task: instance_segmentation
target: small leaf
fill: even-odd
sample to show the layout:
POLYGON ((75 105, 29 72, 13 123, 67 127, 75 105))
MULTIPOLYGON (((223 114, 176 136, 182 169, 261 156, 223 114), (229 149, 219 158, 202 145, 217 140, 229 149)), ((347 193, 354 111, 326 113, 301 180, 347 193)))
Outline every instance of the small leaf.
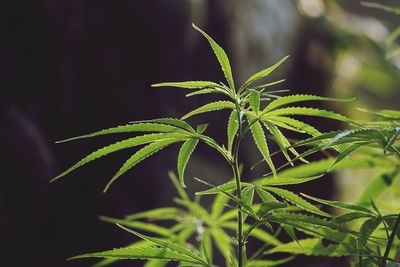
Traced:
POLYGON ((241 87, 242 88, 240 89, 245 88, 252 83, 257 80, 267 76, 271 73, 286 60, 289 56, 286 56, 278 62, 272 66, 257 73, 250 77, 241 87))
POLYGON ((175 218, 182 214, 182 211, 176 208, 172 207, 162 207, 164 208, 159 208, 133 214, 129 215, 128 215, 124 218, 128 220, 133 220, 142 219, 144 218, 152 221, 157 220, 167 220, 175 218))
POLYGON ((369 209, 359 205, 337 201, 326 200, 310 196, 302 193, 301 195, 307 198, 315 201, 319 203, 327 205, 333 207, 338 208, 351 210, 365 213, 370 214, 371 214, 371 211, 369 209))
POLYGON ((235 91, 235 88, 232 73, 231 68, 228 57, 227 56, 225 52, 222 48, 222 47, 217 44, 209 35, 195 25, 193 24, 191 25, 198 31, 207 39, 211 46, 215 54, 223 72, 226 79, 232 90, 235 91))
POLYGON ((263 113, 266 112, 271 111, 279 107, 294 103, 308 101, 334 101, 338 102, 351 101, 355 99, 340 99, 330 98, 312 95, 298 94, 297 95, 293 95, 281 97, 271 102, 267 105, 263 111, 263 113))
POLYGON ((199 262, 177 251, 169 250, 161 247, 153 246, 144 246, 142 247, 131 247, 115 249, 101 252, 84 254, 70 258, 72 260, 76 259, 89 258, 97 258, 120 259, 162 259, 168 261, 182 261, 194 263, 198 264, 199 262))
POLYGON ((121 141, 115 143, 99 149, 93 152, 72 166, 62 173, 51 180, 54 181, 62 177, 76 169, 86 164, 99 158, 120 150, 126 149, 145 144, 160 140, 168 140, 172 138, 184 138, 184 135, 180 134, 172 134, 162 133, 160 134, 149 134, 142 136, 135 137, 131 138, 121 141))
POLYGON ((310 181, 318 179, 322 177, 323 177, 323 173, 322 175, 318 175, 309 177, 303 177, 297 178, 285 177, 269 178, 262 179, 260 183, 257 184, 260 186, 277 186, 288 185, 301 184, 310 181))
POLYGON ((179 179, 182 186, 186 188, 184 181, 184 174, 186 167, 187 164, 191 155, 195 149, 198 143, 198 139, 192 138, 185 141, 185 142, 182 146, 179 152, 178 159, 177 167, 179 179))
POLYGON ((341 151, 340 153, 333 164, 329 167, 327 171, 329 172, 330 171, 334 168, 334 166, 344 159, 350 154, 362 146, 369 143, 370 142, 363 142, 361 143, 357 143, 353 144, 345 149, 346 150, 341 151))
POLYGON ((155 84, 150 85, 153 87, 175 87, 191 89, 199 89, 210 88, 219 87, 221 86, 216 83, 208 81, 186 81, 182 82, 167 82, 155 84))
POLYGON ((208 112, 215 111, 223 109, 235 109, 236 105, 232 102, 226 101, 216 101, 218 102, 214 102, 207 104, 192 111, 183 116, 182 119, 186 119, 194 115, 195 115, 208 112))
POLYGON ((357 250, 345 245, 339 245, 331 244, 327 246, 324 245, 322 239, 316 238, 310 238, 308 239, 304 239, 280 245, 277 246, 266 252, 265 254, 281 253, 300 254, 316 256, 328 256, 332 257, 339 256, 347 256, 358 253, 357 250))
POLYGON ((187 246, 174 242, 167 240, 152 237, 144 235, 132 230, 118 224, 116 225, 128 232, 133 234, 142 239, 155 244, 156 245, 168 250, 180 252, 181 254, 191 258, 191 262, 202 263, 208 266, 208 265, 205 260, 201 256, 200 257, 198 252, 188 248, 187 246))
POLYGON ((272 187, 264 187, 264 189, 275 194, 276 194, 292 203, 297 206, 306 210, 313 213, 327 217, 331 217, 331 215, 327 213, 322 211, 316 207, 294 193, 284 189, 272 187))
POLYGON ((237 111, 235 110, 233 110, 230 115, 228 122, 227 134, 228 138, 228 150, 231 151, 232 149, 233 141, 235 136, 237 132, 239 127, 238 116, 237 111))
POLYGON ((250 90, 249 99, 249 104, 252 110, 253 110, 257 115, 260 109, 260 94, 259 92, 254 90, 250 90))
POLYGON ((270 155, 264 132, 261 125, 258 121, 252 122, 250 120, 251 127, 250 127, 253 137, 254 140, 265 161, 266 161, 274 175, 276 174, 276 170, 271 158, 270 155))
POLYGON ((264 113, 262 117, 268 118, 270 116, 294 115, 303 115, 308 116, 321 117, 325 118, 332 119, 348 123, 359 125, 355 121, 345 117, 344 116, 331 111, 328 111, 314 108, 298 107, 289 107, 287 108, 283 108, 264 113))
POLYGON ((172 144, 183 140, 181 139, 176 139, 178 138, 172 139, 173 138, 169 139, 166 139, 154 142, 144 147, 131 156, 123 165, 119 170, 111 179, 107 184, 104 190, 104 192, 106 192, 114 181, 131 168, 136 165, 143 160, 148 157, 162 149, 172 144))
POLYGON ((306 133, 312 136, 317 136, 321 134, 321 132, 316 129, 312 126, 303 122, 289 117, 275 116, 267 119, 269 120, 281 127, 283 127, 290 130, 294 130, 293 129, 287 128, 282 125, 278 125, 277 123, 284 123, 287 127, 287 125, 306 133))
POLYGON ((165 125, 157 123, 137 123, 133 124, 129 124, 115 127, 106 129, 92 133, 75 137, 55 142, 57 143, 61 143, 80 139, 93 137, 111 134, 120 133, 143 132, 170 132, 178 130, 176 128, 169 125, 165 125))

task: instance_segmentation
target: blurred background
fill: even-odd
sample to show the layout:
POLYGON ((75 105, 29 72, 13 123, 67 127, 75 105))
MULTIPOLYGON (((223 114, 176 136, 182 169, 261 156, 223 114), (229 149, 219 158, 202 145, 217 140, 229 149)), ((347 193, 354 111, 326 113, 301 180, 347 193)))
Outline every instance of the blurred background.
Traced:
MULTIPOLYGON (((104 195, 102 190, 107 181, 129 155, 129 151, 101 159, 50 185, 49 180, 93 150, 114 140, 108 137, 56 145, 54 141, 133 121, 161 117, 180 117, 188 111, 210 100, 202 97, 185 98, 183 90, 168 88, 151 88, 149 84, 166 81, 203 80, 222 81, 223 76, 208 43, 191 26, 192 21, 210 34, 229 54, 236 82, 242 82, 251 74, 274 63, 286 55, 292 56, 269 80, 285 78, 287 82, 277 85, 274 89, 289 89, 293 93, 309 93, 333 97, 358 98, 354 102, 323 107, 359 119, 365 118, 365 113, 359 112, 355 107, 398 109, 400 105, 400 60, 399 43, 389 36, 400 24, 400 16, 363 5, 360 1, 308 0, 165 0, 128 1, 52 0, 20 1, 3 1, 0 5, 0 80, 1 84, 0 113, 1 180, 0 187, 0 249, 4 266, 88 266, 90 261, 65 262, 66 258, 80 253, 103 250, 130 244, 132 236, 114 226, 97 220, 99 215, 121 217, 127 214, 170 204, 175 193, 166 173, 175 167, 178 147, 168 148, 127 173, 104 195)), ((229 168, 204 145, 195 153, 188 167, 187 177, 199 176, 219 185, 230 178, 229 168)), ((329 177, 298 189, 303 192, 326 198, 334 196, 349 199, 354 192, 352 185, 340 183, 340 178, 329 177)), ((206 121, 210 123, 208 133, 220 142, 224 141, 226 113, 220 112, 208 119, 200 116, 190 120, 195 125, 206 121)), ((345 266, 338 260, 299 257, 296 261, 284 266, 345 266)), ((261 159, 249 141, 245 146, 243 161, 247 167, 261 159)), ((343 126, 322 120, 313 122, 321 131, 343 126)), ((193 192, 200 187, 191 179, 186 179, 193 192)), ((249 177, 263 174, 262 169, 245 175, 249 177)), ((378 2, 400 6, 399 0, 378 2)), ((120 266, 138 266, 128 262, 120 266)))

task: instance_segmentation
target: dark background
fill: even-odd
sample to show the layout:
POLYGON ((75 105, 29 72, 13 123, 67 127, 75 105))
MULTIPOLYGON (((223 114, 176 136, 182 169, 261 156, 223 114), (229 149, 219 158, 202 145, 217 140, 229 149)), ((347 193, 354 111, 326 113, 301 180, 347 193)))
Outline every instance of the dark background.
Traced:
MULTIPOLYGON (((175 168, 177 147, 167 149, 123 176, 106 195, 102 193, 103 186, 130 153, 122 152, 97 161, 52 184, 49 180, 98 146, 110 143, 114 139, 107 137, 55 145, 54 141, 131 121, 161 117, 179 117, 210 99, 201 97, 185 99, 183 90, 164 88, 159 89, 151 88, 149 84, 166 81, 202 80, 223 81, 223 76, 207 42, 190 27, 193 21, 213 37, 230 55, 236 82, 242 82, 250 74, 272 64, 287 54, 291 55, 290 60, 272 76, 278 79, 285 77, 287 82, 278 89, 291 89, 292 93, 312 93, 322 95, 338 95, 332 88, 335 63, 341 52, 353 47, 360 40, 369 39, 362 33, 353 35, 338 27, 340 21, 327 18, 330 6, 336 6, 336 1, 291 1, 287 0, 241 1, 187 1, 161 0, 131 1, 74 0, 20 1, 3 1, 0 5, 0 79, 1 83, 0 118, 1 177, 0 182, 0 252, 2 266, 88 266, 88 261, 65 262, 66 258, 80 253, 103 250, 126 245, 132 241, 132 236, 111 225, 98 221, 98 215, 121 217, 127 214, 169 204, 175 193, 166 174, 167 170, 175 168), (325 3, 326 13, 314 16, 302 11, 300 2, 325 3)), ((189 174, 217 176, 213 183, 221 183, 230 177, 228 170, 221 160, 213 156, 207 148, 200 147, 188 169, 189 174)), ((375 16, 390 30, 396 22, 396 18, 383 12, 361 7, 358 1, 337 1, 337 8, 344 14, 351 13, 361 17, 375 16)), ((211 116, 209 133, 222 143, 224 139, 226 114, 222 112, 211 116)), ((332 178, 300 190, 327 198, 335 193, 332 178)), ((298 261, 286 266, 344 266, 338 260, 308 259, 301 257, 298 261)), ((244 162, 250 165, 260 159, 249 144, 245 152, 244 162)), ((376 44, 368 51, 383 58, 383 48, 376 44)), ((321 130, 327 130, 341 126, 315 121, 321 130)), ((368 103, 376 101, 373 93, 361 94, 361 99, 368 103)), ((204 116, 190 120, 194 125, 204 122, 204 116)), ((344 96, 355 96, 359 91, 353 90, 344 96)), ((189 181, 189 185, 196 189, 196 183, 189 181)))

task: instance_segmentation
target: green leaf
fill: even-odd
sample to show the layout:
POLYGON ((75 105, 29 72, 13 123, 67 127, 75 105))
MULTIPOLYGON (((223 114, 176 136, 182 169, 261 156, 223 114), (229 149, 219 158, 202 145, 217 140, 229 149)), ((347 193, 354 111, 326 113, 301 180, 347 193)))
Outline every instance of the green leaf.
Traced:
POLYGON ((272 211, 278 209, 284 208, 288 206, 286 203, 273 201, 274 202, 266 202, 262 203, 257 213, 257 215, 261 218, 267 215, 272 211))
POLYGON ((125 227, 117 224, 120 227, 128 232, 133 234, 142 239, 155 244, 156 245, 168 250, 180 252, 181 254, 191 258, 190 262, 195 262, 198 264, 205 264, 207 267, 208 265, 205 260, 200 256, 198 252, 188 248, 186 245, 180 244, 176 242, 171 242, 171 241, 158 238, 151 237, 144 235, 132 230, 125 227))
POLYGON ((120 150, 126 149, 145 144, 150 143, 155 141, 175 139, 180 138, 184 138, 185 136, 181 134, 175 133, 162 133, 158 134, 149 134, 142 136, 135 137, 131 138, 121 141, 115 143, 99 149, 93 152, 72 166, 62 173, 51 180, 54 181, 62 177, 76 169, 86 164, 99 158, 120 150))
POLYGON ((301 159, 307 163, 309 163, 308 162, 301 158, 299 153, 292 147, 291 146, 289 142, 279 129, 272 123, 268 121, 263 121, 265 127, 270 131, 279 147, 280 147, 281 151, 285 157, 291 163, 292 167, 293 165, 292 161, 286 150, 290 150, 293 154, 301 159))
POLYGON ((177 251, 155 246, 144 246, 142 247, 134 247, 120 248, 107 251, 99 252, 95 253, 91 253, 80 255, 70 258, 72 260, 76 259, 91 258, 96 258, 119 259, 145 259, 149 260, 156 259, 160 259, 168 261, 182 261, 187 262, 194 263, 198 264, 200 261, 196 260, 177 251))
POLYGON ((189 93, 184 96, 189 97, 190 97, 198 95, 208 94, 210 93, 214 93, 217 91, 214 89, 203 89, 199 90, 189 93))
MULTIPOLYGON (((244 203, 248 206, 251 207, 252 205, 254 194, 254 188, 252 187, 244 187, 246 188, 242 189, 242 193, 241 198, 244 203)), ((244 214, 243 217, 243 221, 245 221, 247 217, 247 214, 244 214)))
POLYGON ((268 192, 264 190, 257 186, 255 188, 257 193, 263 202, 279 202, 275 197, 268 192))
POLYGON ((101 220, 105 222, 116 224, 118 223, 119 224, 133 229, 145 231, 158 235, 165 237, 173 237, 173 233, 170 229, 160 226, 157 225, 153 223, 148 223, 137 221, 133 221, 125 219, 120 219, 112 218, 104 216, 101 216, 100 219, 101 220))
POLYGON ((170 132, 177 131, 176 127, 173 127, 169 125, 165 125, 157 123, 137 123, 133 124, 129 124, 115 127, 106 129, 89 134, 79 136, 55 142, 57 143, 61 143, 79 139, 87 138, 105 135, 119 133, 143 132, 170 132))
POLYGON ((104 192, 106 192, 114 181, 131 168, 133 167, 146 158, 166 147, 174 143, 182 141, 182 139, 180 138, 171 138, 169 139, 164 139, 150 144, 144 147, 131 156, 123 165, 118 171, 110 180, 107 184, 104 190, 104 192))
POLYGON ((286 60, 289 56, 286 56, 278 62, 272 66, 257 73, 252 76, 241 86, 240 90, 247 87, 249 85, 255 81, 262 78, 267 76, 271 73, 286 60))
POLYGON ((220 87, 221 86, 216 83, 208 81, 186 81, 182 82, 167 82, 155 84, 150 85, 153 87, 174 87, 192 89, 202 89, 209 88, 220 87))
POLYGON ((294 95, 284 96, 272 101, 267 105, 263 111, 263 113, 271 111, 279 107, 294 103, 308 101, 337 101, 341 102, 346 101, 350 101, 346 99, 340 99, 330 98, 312 95, 300 94, 296 94, 298 95, 294 95))
POLYGON ((256 185, 263 186, 277 186, 288 185, 301 184, 310 181, 318 179, 324 176, 322 175, 315 175, 317 176, 305 177, 296 178, 286 177, 280 177, 280 176, 276 178, 268 178, 262 179, 260 183, 259 183, 256 185))
POLYGON ((308 239, 304 239, 280 245, 277 246, 266 252, 266 254, 281 253, 300 254, 316 256, 329 256, 331 257, 346 256, 358 253, 356 250, 350 247, 343 245, 339 245, 331 244, 327 246, 323 244, 321 239, 317 238, 310 238, 308 239))
POLYGON ((400 168, 396 168, 394 171, 382 173, 377 177, 368 183, 364 190, 362 191, 361 195, 358 200, 358 204, 365 206, 369 205, 370 203, 370 199, 376 199, 385 192, 385 188, 386 189, 393 185, 394 180, 398 177, 400 170, 400 168))
POLYGON ((302 132, 304 132, 312 136, 317 136, 321 134, 321 132, 316 129, 312 126, 301 121, 288 117, 275 116, 273 117, 269 117, 268 120, 271 121, 281 127, 291 130, 294 130, 286 127, 289 126, 294 128, 302 132), (279 123, 283 123, 283 125, 281 124, 277 124, 279 123))
POLYGON ((125 219, 130 220, 135 220, 145 218, 152 221, 157 220, 167 220, 176 218, 183 213, 182 212, 182 211, 176 208, 172 207, 161 207, 163 208, 159 208, 146 211, 140 212, 126 216, 125 219))
POLYGON ((331 217, 331 215, 327 213, 322 211, 316 207, 294 193, 284 189, 272 187, 264 187, 264 189, 275 194, 276 194, 292 203, 297 206, 312 213, 327 217, 331 217))
POLYGON ((212 205, 211 214, 212 217, 216 219, 222 214, 226 204, 228 203, 229 199, 229 197, 222 193, 218 193, 216 196, 212 205))
POLYGON ((233 110, 230 115, 229 117, 228 124, 227 132, 228 142, 228 150, 231 151, 232 149, 233 142, 234 138, 237 133, 239 126, 237 110, 233 110))
POLYGON ((176 127, 188 132, 195 133, 197 132, 186 122, 182 120, 173 118, 161 118, 157 119, 153 119, 148 121, 151 122, 159 123, 176 127))
MULTIPOLYGON (((252 237, 269 244, 274 245, 278 245, 282 243, 274 236, 260 229, 256 228, 251 231, 249 235, 252 237)), ((232 230, 236 230, 237 226, 236 222, 224 222, 220 225, 223 227, 232 230)), ((251 226, 248 224, 244 224, 243 227, 244 232, 246 232, 251 226)))
POLYGON ((235 109, 235 107, 236 107, 234 103, 229 101, 216 101, 218 102, 214 102, 207 104, 192 111, 183 116, 182 119, 186 119, 194 115, 195 115, 208 112, 221 110, 224 109, 235 109))
POLYGON ((185 169, 191 155, 195 149, 198 143, 198 139, 191 138, 186 141, 185 142, 182 146, 179 152, 178 159, 177 167, 179 179, 182 186, 182 187, 186 187, 184 181, 184 175, 185 169))
POLYGON ((363 142, 361 143, 355 143, 346 148, 345 150, 341 151, 337 158, 336 158, 334 163, 329 167, 328 172, 332 170, 336 164, 337 164, 341 161, 345 159, 350 154, 362 146, 369 143, 370 142, 363 142))
POLYGON ((250 125, 251 124, 250 128, 253 136, 253 138, 257 147, 261 153, 265 161, 266 161, 270 168, 273 173, 276 174, 276 170, 271 158, 270 155, 264 132, 261 125, 258 121, 253 122, 249 121, 250 125))
POLYGON ((334 112, 314 108, 298 107, 289 107, 287 108, 283 108, 264 113, 261 118, 269 118, 270 116, 274 116, 299 115, 310 116, 327 118, 336 120, 352 124, 358 124, 352 120, 334 112))
POLYGON ((227 56, 225 52, 222 48, 222 47, 217 44, 209 35, 195 25, 193 24, 191 25, 198 31, 207 39, 213 50, 215 54, 223 72, 226 79, 232 90, 235 91, 235 88, 232 73, 231 68, 228 57, 227 56))
POLYGON ((259 92, 254 90, 250 90, 249 99, 249 104, 252 110, 253 110, 257 115, 260 109, 260 94, 259 92))
POLYGON ((170 171, 169 170, 168 175, 178 193, 180 197, 184 200, 190 201, 190 199, 188 195, 182 186, 179 180, 175 174, 174 172, 170 171))
POLYGON ((230 255, 234 253, 233 247, 232 245, 233 241, 231 237, 220 228, 218 227, 214 227, 210 229, 211 231, 211 235, 216 246, 220 252, 224 257, 226 261, 226 262, 230 261, 230 255))
POLYGON ((333 207, 338 208, 356 211, 361 212, 368 214, 371 214, 371 211, 369 209, 359 205, 338 201, 326 200, 310 196, 306 194, 302 193, 301 195, 307 198, 315 201, 319 203, 333 207))

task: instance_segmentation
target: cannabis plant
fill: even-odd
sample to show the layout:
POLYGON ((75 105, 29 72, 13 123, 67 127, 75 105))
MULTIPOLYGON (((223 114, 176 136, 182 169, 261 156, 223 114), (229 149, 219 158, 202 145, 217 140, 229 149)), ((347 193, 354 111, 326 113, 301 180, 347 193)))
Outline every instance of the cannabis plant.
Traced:
POLYGON ((290 261, 295 254, 327 256, 358 256, 360 266, 377 262, 384 264, 395 263, 393 242, 398 231, 399 219, 395 214, 383 215, 372 200, 356 204, 325 200, 302 194, 298 194, 288 189, 291 185, 306 183, 323 177, 328 171, 346 168, 354 168, 392 166, 388 159, 367 157, 354 161, 349 158, 350 153, 362 149, 374 149, 369 155, 378 155, 378 147, 382 147, 385 155, 397 157, 399 149, 397 142, 400 128, 393 127, 393 122, 375 122, 366 126, 332 111, 292 105, 307 101, 344 101, 315 95, 297 95, 279 96, 280 90, 272 90, 271 86, 281 81, 266 83, 259 82, 286 61, 287 56, 275 64, 255 74, 238 86, 234 81, 229 60, 224 50, 205 32, 193 25, 208 41, 222 69, 226 82, 196 81, 157 83, 151 87, 175 87, 188 89, 187 97, 218 93, 222 100, 208 103, 189 112, 181 118, 161 118, 135 122, 68 139, 61 142, 113 134, 130 133, 134 136, 103 147, 88 155, 54 179, 55 180, 96 159, 121 150, 142 146, 128 158, 106 185, 104 192, 121 176, 144 159, 173 144, 181 143, 177 159, 176 174, 168 173, 180 197, 175 199, 176 206, 158 208, 130 215, 120 219, 104 217, 100 219, 116 224, 141 240, 125 247, 101 252, 80 255, 73 258, 104 258, 96 266, 104 266, 119 260, 146 260, 144 266, 165 266, 169 260, 178 262, 179 266, 217 266, 216 258, 222 257, 225 262, 222 266, 276 266, 290 261), (233 178, 220 185, 198 179, 206 188, 191 198, 185 191, 185 169, 199 142, 203 142, 224 158, 231 169, 233 178), (242 183, 243 173, 240 161, 242 140, 247 136, 253 139, 262 159, 258 164, 266 164, 270 171, 261 177, 254 177, 242 183), (191 116, 228 109, 230 114, 226 122, 226 144, 220 144, 206 134, 207 124, 191 126, 187 121, 191 116), (318 117, 342 122, 351 126, 352 130, 323 133, 309 124, 300 120, 298 116, 318 117), (322 150, 332 150, 338 157, 309 163, 306 157, 322 150), (342 215, 335 216, 321 209, 321 204, 350 211, 342 215), (282 153, 288 162, 276 168, 273 155, 282 153), (383 224, 387 238, 371 234, 383 224), (201 196, 214 198, 210 207, 202 206, 201 196), (303 135, 305 140, 295 140, 286 134, 292 132, 303 135), (360 229, 349 224, 358 219, 365 220, 360 229), (271 153, 271 142, 275 142, 280 150, 271 153), (284 252, 290 255, 270 258, 271 254, 284 252), (249 243, 260 245, 258 249, 247 249, 249 243), (386 247, 385 253, 381 255, 374 248, 386 247), (282 243, 282 237, 290 237, 294 242, 282 243), (297 233, 306 234, 307 238, 299 239, 297 233), (325 241, 331 242, 328 246, 323 245, 325 241))

